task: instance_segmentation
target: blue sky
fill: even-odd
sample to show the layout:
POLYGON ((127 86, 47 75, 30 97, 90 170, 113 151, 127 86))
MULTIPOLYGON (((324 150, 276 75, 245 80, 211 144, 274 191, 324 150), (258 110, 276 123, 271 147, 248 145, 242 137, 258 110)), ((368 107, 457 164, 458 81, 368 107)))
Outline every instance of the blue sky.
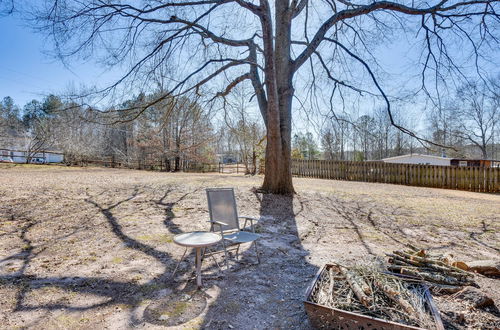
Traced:
MULTIPOLYGON (((45 53, 52 50, 51 44, 44 35, 34 33, 18 15, 0 17, 0 44, 3 48, 0 52, 0 98, 11 96, 17 105, 22 106, 33 99, 40 99, 49 93, 60 94, 71 85, 78 87, 82 84, 88 86, 98 85, 102 87, 111 82, 118 77, 117 69, 114 74, 108 71, 94 63, 77 63, 73 59, 70 63, 70 68, 66 68, 59 60, 45 53)), ((392 60, 390 66, 400 66, 401 62, 393 52, 385 51, 384 61, 392 60)))
MULTIPOLYGON (((66 68, 60 61, 45 54, 44 51, 51 51, 51 45, 42 35, 32 32, 18 16, 0 17, 0 43, 2 47, 0 51, 0 98, 11 96, 17 105, 22 106, 33 99, 41 99, 49 93, 61 94, 71 85, 78 89, 79 85, 104 87, 118 78, 119 69, 108 71, 94 63, 79 63, 74 61, 70 62, 71 68, 66 68)), ((421 79, 417 76, 410 81, 411 71, 420 69, 406 60, 407 55, 415 50, 407 47, 416 40, 412 39, 397 38, 394 42, 381 46, 376 50, 376 54, 383 66, 390 74, 385 76, 382 82, 383 88, 390 94, 397 94, 397 90, 405 85, 414 86, 419 84, 421 79)), ((375 106, 368 101, 361 99, 358 104, 352 99, 353 107, 362 114, 372 110, 375 106)), ((420 110, 426 106, 422 103, 417 106, 412 105, 413 111, 418 112, 417 120, 421 121, 425 114, 420 110)), ((295 117, 295 124, 308 125, 309 116, 301 116, 299 111, 299 115, 295 117)), ((364 78, 370 83, 369 76, 364 78)), ((413 32, 410 38, 415 38, 413 32)), ((491 68, 496 68, 494 63, 491 68)), ((301 93, 299 88, 297 94, 301 93)), ((492 73, 498 70, 493 69, 492 73)))
POLYGON ((66 68, 61 62, 44 53, 50 49, 44 37, 33 32, 17 17, 9 16, 0 18, 0 43, 1 47, 0 56, 0 98, 10 95, 21 108, 26 103, 33 99, 41 99, 49 93, 59 93, 65 90, 71 83, 78 87, 80 84, 93 85, 97 82, 101 84, 112 80, 110 73, 92 63, 71 63, 70 69, 66 68))

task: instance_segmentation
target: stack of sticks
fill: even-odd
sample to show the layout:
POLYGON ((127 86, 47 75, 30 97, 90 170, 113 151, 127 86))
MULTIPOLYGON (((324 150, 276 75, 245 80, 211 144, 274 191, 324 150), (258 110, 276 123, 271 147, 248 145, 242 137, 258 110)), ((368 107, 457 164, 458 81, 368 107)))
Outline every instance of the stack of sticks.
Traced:
POLYGON ((319 278, 311 295, 312 302, 325 306, 379 318, 408 325, 431 329, 435 327, 435 323, 426 302, 426 289, 418 282, 409 282, 396 276, 385 274, 378 268, 372 265, 360 265, 347 268, 339 265, 332 265, 327 268, 319 278))
POLYGON ((424 250, 411 246, 409 251, 393 251, 393 253, 387 254, 389 264, 387 269, 392 272, 409 276, 420 279, 433 286, 451 289, 452 288, 460 288, 468 285, 478 287, 474 280, 474 274, 458 267, 463 263, 457 262, 452 262, 441 255, 430 255, 424 250))

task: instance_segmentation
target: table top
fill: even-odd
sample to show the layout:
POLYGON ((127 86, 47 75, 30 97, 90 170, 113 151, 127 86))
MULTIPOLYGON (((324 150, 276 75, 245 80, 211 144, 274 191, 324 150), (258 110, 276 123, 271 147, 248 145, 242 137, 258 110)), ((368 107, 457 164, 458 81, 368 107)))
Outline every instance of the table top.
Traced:
POLYGON ((222 240, 221 235, 216 233, 210 232, 198 231, 196 232, 192 232, 184 233, 176 235, 173 239, 175 243, 182 246, 191 247, 203 247, 212 245, 217 243, 222 240))

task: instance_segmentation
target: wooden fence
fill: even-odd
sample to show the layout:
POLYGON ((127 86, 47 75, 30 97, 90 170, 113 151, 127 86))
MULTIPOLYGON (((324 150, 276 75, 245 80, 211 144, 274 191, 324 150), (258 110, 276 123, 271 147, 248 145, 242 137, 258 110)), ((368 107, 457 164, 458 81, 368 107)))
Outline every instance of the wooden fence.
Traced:
MULTIPOLYGON (((99 159, 83 160, 68 162, 72 165, 83 166, 94 165, 115 168, 125 168, 142 170, 171 171, 175 170, 175 164, 174 160, 161 160, 157 161, 149 160, 138 160, 126 162, 116 161, 113 157, 99 159)), ((195 172, 199 173, 212 172, 219 172, 219 165, 217 164, 203 163, 181 159, 179 162, 178 170, 185 172, 195 172)))
POLYGON ((258 171, 258 167, 254 170, 253 165, 248 165, 247 166, 243 163, 233 163, 229 164, 219 163, 219 173, 232 174, 256 174, 258 171))
POLYGON ((464 190, 480 192, 500 192, 500 168, 470 167, 437 166, 429 165, 397 164, 378 162, 330 161, 323 160, 292 160, 292 174, 301 177, 356 181, 385 183, 442 188, 464 190))

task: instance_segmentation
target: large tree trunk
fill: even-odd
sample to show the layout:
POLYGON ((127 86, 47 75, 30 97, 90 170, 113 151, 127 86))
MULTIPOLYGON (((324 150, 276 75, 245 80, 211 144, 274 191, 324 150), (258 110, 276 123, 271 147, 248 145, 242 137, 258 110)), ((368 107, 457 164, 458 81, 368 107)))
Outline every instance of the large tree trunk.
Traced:
POLYGON ((484 159, 488 159, 487 146, 488 145, 484 145, 482 146, 481 146, 482 158, 484 159))
POLYGON ((179 171, 180 167, 180 158, 179 156, 175 156, 174 165, 174 172, 175 172, 179 171))
MULTIPOLYGON (((291 112, 293 93, 292 79, 293 75, 293 63, 290 56, 291 34, 291 16, 287 1, 277 1, 275 17, 276 25, 276 34, 274 50, 274 56, 267 59, 266 67, 270 69, 266 73, 268 97, 267 112, 267 140, 265 176, 262 189, 268 192, 278 194, 289 194, 294 193, 291 170, 291 112)), ((266 44, 268 49, 273 47, 266 44)))
MULTIPOLYGON (((283 130, 277 122, 277 125, 268 125, 265 165, 265 173, 264 182, 262 188, 266 192, 278 194, 290 194, 294 192, 292 181, 291 168, 291 151, 290 147, 291 141, 291 134, 290 130, 283 130)), ((278 111, 276 108, 274 111, 278 111)))
POLYGON ((255 146, 253 146, 252 157, 252 169, 250 174, 253 175, 255 175, 257 172, 257 156, 255 150, 255 146))

